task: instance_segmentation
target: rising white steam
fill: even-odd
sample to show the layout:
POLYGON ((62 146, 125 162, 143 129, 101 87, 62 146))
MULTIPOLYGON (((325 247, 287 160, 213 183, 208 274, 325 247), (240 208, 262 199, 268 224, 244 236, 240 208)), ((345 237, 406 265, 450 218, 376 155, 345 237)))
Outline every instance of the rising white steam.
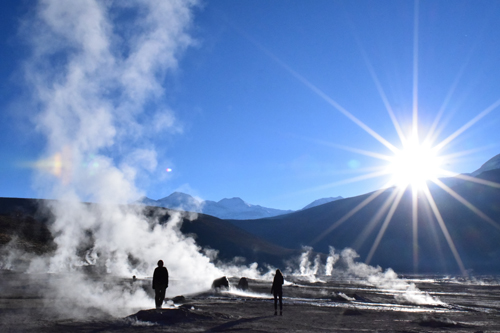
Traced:
POLYGON ((355 260, 360 256, 353 249, 347 248, 338 253, 332 247, 324 265, 321 264, 320 256, 316 255, 311 263, 312 249, 308 247, 305 247, 299 261, 300 263, 298 270, 289 272, 289 274, 306 279, 312 282, 320 282, 330 278, 354 279, 360 282, 364 282, 381 289, 387 290, 393 293, 395 298, 398 303, 406 304, 444 305, 439 299, 419 290, 414 283, 411 283, 402 279, 390 268, 384 272, 380 266, 374 267, 355 260))
POLYGON ((311 263, 309 259, 313 250, 311 247, 303 247, 303 253, 301 254, 300 261, 299 270, 300 268, 300 275, 305 276, 314 276, 318 275, 320 267, 320 258, 319 254, 315 256, 314 263, 311 263))
MULTIPOLYGON (((157 260, 162 259, 169 270, 172 281, 167 292, 169 296, 209 288, 213 279, 225 273, 214 266, 192 239, 184 236, 179 231, 182 216, 175 213, 165 225, 156 224, 158 217, 145 218, 141 208, 122 205, 139 198, 141 194, 134 183, 138 172, 155 172, 159 158, 149 138, 183 130, 165 103, 163 84, 170 71, 175 70, 180 54, 194 42, 189 33, 195 1, 171 0, 111 1, 83 0, 74 1, 40 0, 31 17, 24 22, 23 30, 33 53, 25 65, 25 78, 31 89, 36 112, 33 118, 37 129, 46 139, 45 157, 37 163, 38 172, 35 184, 41 196, 59 199, 50 207, 56 218, 51 227, 58 248, 52 257, 32 260, 30 271, 48 271, 59 275, 53 284, 55 293, 75 305, 98 308, 114 315, 124 315, 129 307, 152 307, 153 302, 141 288, 124 288, 117 283, 90 278, 81 272, 90 266, 101 277, 105 275, 117 277, 151 276, 157 260), (96 205, 82 204, 83 200, 100 204, 96 205)), ((250 277, 256 265, 245 268, 250 277)))
POLYGON ((72 200, 82 199, 95 202, 125 203, 137 198, 137 190, 133 184, 137 171, 153 171, 157 165, 157 155, 149 139, 153 135, 163 135, 167 132, 180 131, 174 116, 164 101, 162 84, 167 74, 176 68, 179 54, 193 43, 187 30, 191 24, 193 1, 127 1, 126 3, 85 0, 71 2, 42 0, 36 8, 35 15, 24 27, 33 50, 33 56, 26 64, 26 80, 30 84, 37 107, 40 111, 34 117, 36 128, 47 138, 46 165, 57 178, 49 178, 43 172, 37 184, 42 194, 72 200))

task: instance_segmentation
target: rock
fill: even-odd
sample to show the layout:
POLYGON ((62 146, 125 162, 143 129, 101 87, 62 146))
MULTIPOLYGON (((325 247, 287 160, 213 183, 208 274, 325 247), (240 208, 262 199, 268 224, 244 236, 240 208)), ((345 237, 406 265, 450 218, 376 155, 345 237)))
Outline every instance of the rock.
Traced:
POLYGON ((193 304, 183 304, 179 306, 179 308, 184 309, 191 310, 195 310, 195 308, 193 304))
POLYGON ((373 301, 365 297, 361 296, 357 294, 353 294, 352 296, 356 301, 369 303, 373 303, 373 301))
POLYGON ((179 304, 184 303, 186 300, 184 296, 180 295, 181 296, 175 296, 172 300, 174 303, 179 304))
POLYGON ((246 277, 243 277, 239 280, 237 288, 241 290, 248 290, 248 281, 246 277))
POLYGON ((223 288, 228 289, 229 287, 229 282, 226 276, 224 276, 220 278, 214 280, 212 284, 212 289, 219 289, 223 288))

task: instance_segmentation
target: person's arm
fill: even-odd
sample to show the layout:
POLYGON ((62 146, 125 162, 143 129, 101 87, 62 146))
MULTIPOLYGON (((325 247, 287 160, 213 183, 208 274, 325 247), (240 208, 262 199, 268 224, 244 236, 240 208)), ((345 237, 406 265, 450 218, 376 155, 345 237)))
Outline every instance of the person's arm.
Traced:
POLYGON ((155 289, 155 284, 156 276, 156 274, 157 276, 156 271, 157 273, 156 268, 153 275, 152 285, 152 289, 155 289))
POLYGON ((168 269, 166 268, 165 267, 166 273, 166 287, 168 287, 169 279, 168 269))

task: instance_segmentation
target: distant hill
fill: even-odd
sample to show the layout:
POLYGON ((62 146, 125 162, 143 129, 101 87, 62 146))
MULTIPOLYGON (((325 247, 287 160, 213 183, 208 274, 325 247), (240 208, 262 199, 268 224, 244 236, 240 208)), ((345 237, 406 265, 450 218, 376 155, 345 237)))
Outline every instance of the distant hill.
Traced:
MULTIPOLYGON (((374 193, 339 200, 286 215, 251 221, 230 221, 235 225, 280 246, 297 249, 304 245, 311 246, 317 251, 326 253, 331 245, 340 250, 346 247, 355 248, 363 261, 367 258, 387 215, 390 205, 385 205, 394 193, 395 188, 388 188, 370 202, 369 199, 374 193), (347 216, 345 222, 330 230, 337 223, 347 216)), ((477 272, 500 272, 500 187, 493 187, 463 180, 457 178, 446 182, 450 184, 455 192, 494 221, 495 226, 484 220, 451 195, 436 185, 430 185, 430 190, 446 226, 466 269, 471 269, 477 272)), ((387 267, 391 267, 400 272, 413 272, 413 247, 412 204, 411 190, 406 190, 370 263, 387 267)), ((435 273, 457 273, 458 267, 445 237, 424 195, 420 194, 418 200, 418 246, 418 272, 435 273)), ((500 183, 500 169, 492 169, 481 173, 477 176, 478 180, 500 183)))
POLYGON ((477 170, 471 173, 472 176, 477 176, 484 172, 497 169, 500 169, 500 154, 498 154, 486 162, 477 170))

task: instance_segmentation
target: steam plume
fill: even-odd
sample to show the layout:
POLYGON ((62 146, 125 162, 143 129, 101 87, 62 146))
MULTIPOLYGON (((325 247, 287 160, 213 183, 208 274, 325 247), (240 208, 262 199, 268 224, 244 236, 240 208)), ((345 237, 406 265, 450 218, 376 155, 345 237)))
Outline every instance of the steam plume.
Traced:
POLYGON ((369 284, 382 289, 388 289, 394 292, 396 301, 400 303, 438 305, 444 304, 439 299, 419 290, 416 285, 398 277, 398 275, 390 268, 385 271, 380 267, 376 267, 355 261, 359 256, 353 249, 347 248, 338 253, 331 246, 329 255, 324 266, 320 264, 321 258, 317 255, 314 259, 314 265, 310 259, 312 253, 312 249, 306 246, 300 258, 300 263, 298 271, 291 272, 292 275, 299 276, 313 282, 318 282, 329 277, 333 279, 337 277, 352 279, 369 284))
POLYGON ((179 230, 182 217, 180 213, 172 214, 167 224, 159 225, 156 218, 146 219, 140 207, 122 205, 140 197, 142 193, 134 184, 138 173, 154 172, 158 164, 158 156, 149 135, 164 135, 182 131, 173 113, 164 102, 163 83, 170 72, 176 69, 179 57, 185 49, 195 43, 189 34, 195 1, 147 1, 109 2, 93 0, 71 1, 41 0, 22 27, 33 54, 25 63, 25 79, 31 89, 37 112, 33 118, 37 129, 47 139, 44 156, 39 163, 35 184, 41 196, 59 199, 50 207, 56 218, 51 227, 58 248, 53 256, 33 260, 29 270, 63 274, 54 285, 55 295, 69 299, 76 305, 99 308, 115 315, 124 315, 127 307, 146 307, 154 304, 141 289, 125 290, 112 283, 105 288, 102 281, 95 281, 81 274, 83 268, 89 266, 115 277, 150 276, 158 259, 163 259, 176 283, 172 283, 168 292, 175 294, 195 291, 209 287, 212 279, 224 273, 215 267, 191 238, 183 236, 179 230), (78 293, 67 292, 78 285, 78 293), (83 200, 100 204, 96 205, 83 204, 83 200))

